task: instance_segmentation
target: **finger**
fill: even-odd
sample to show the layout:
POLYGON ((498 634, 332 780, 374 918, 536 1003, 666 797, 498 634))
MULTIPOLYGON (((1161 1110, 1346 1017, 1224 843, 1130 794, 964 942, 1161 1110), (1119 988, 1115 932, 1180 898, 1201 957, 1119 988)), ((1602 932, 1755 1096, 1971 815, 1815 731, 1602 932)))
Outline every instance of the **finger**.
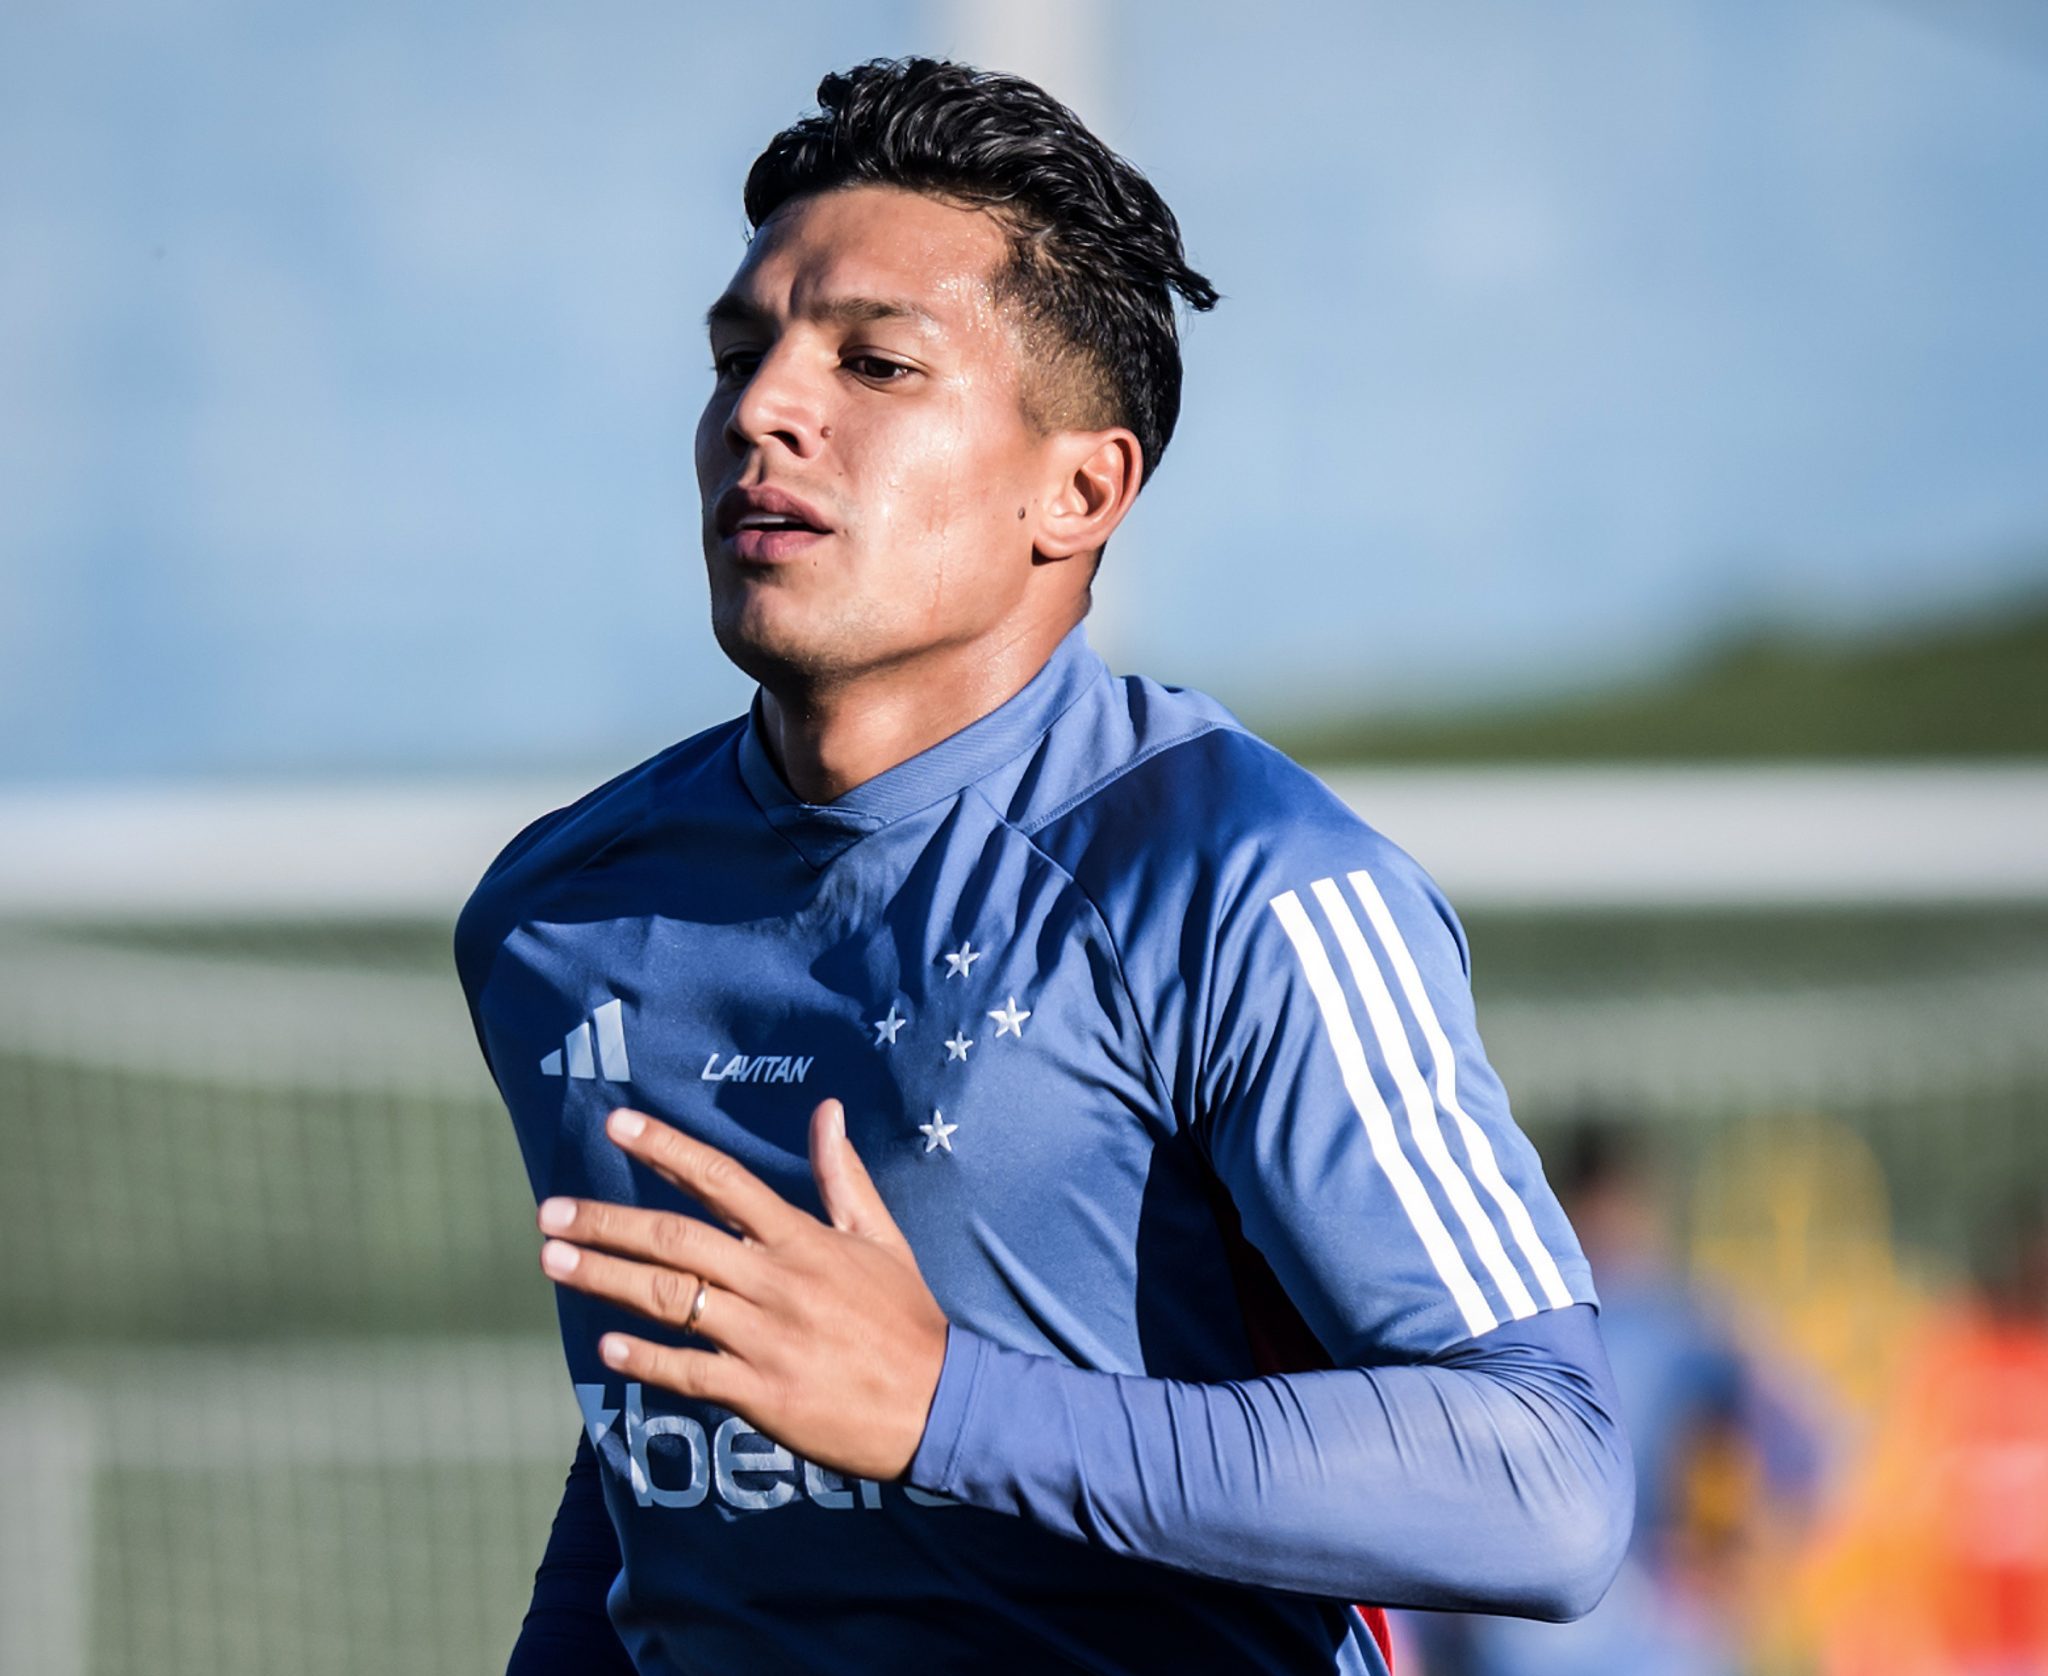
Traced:
MULTIPOLYGON (((541 1266, 550 1279, 581 1292, 606 1299, 648 1319, 684 1329, 695 1306, 701 1277, 695 1274, 638 1262, 551 1239, 541 1247, 541 1266)), ((686 1329, 740 1355, 759 1343, 764 1314, 744 1297, 714 1285, 694 1326, 686 1329)))
POLYGON ((899 1241, 903 1238, 845 1131, 844 1106, 836 1099, 826 1099, 813 1110, 810 1134, 810 1156, 813 1170, 828 1217, 835 1229, 868 1237, 899 1241))
POLYGON ((794 1208, 732 1157, 641 1113, 624 1108, 611 1113, 606 1131, 615 1144, 723 1217, 744 1234, 767 1242, 815 1219, 794 1208))
POLYGON ((600 1339, 599 1354, 608 1366, 642 1382, 684 1396, 716 1404, 759 1424, 759 1401, 764 1383, 743 1360, 718 1353, 662 1346, 624 1333, 607 1333, 600 1339))
POLYGON ((758 1247, 751 1247, 700 1218, 604 1202, 556 1197, 544 1201, 537 1210, 537 1224, 543 1232, 582 1247, 597 1248, 708 1278, 714 1285, 750 1297, 756 1296, 763 1257, 758 1247))

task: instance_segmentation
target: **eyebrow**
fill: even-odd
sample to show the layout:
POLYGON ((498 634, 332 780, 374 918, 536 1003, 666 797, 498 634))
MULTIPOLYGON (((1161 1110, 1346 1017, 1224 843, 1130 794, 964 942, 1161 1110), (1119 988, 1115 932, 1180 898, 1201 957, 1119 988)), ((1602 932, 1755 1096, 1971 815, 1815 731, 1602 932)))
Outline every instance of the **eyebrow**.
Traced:
MULTIPOLYGON (((926 309, 908 300, 851 296, 833 299, 805 312, 808 318, 844 326, 869 324, 890 320, 909 320, 936 331, 942 323, 926 309)), ((748 326, 763 327, 773 324, 769 312, 743 297, 729 291, 712 304, 704 319, 707 331, 723 326, 736 327, 748 326)))

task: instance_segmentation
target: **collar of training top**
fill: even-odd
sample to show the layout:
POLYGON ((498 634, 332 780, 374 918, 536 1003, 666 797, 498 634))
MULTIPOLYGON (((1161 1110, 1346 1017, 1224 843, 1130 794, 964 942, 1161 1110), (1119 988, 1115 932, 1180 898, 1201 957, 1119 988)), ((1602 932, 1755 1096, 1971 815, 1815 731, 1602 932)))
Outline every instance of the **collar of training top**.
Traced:
POLYGON ((813 864, 821 866, 860 838, 953 795, 1027 751, 1088 687, 1108 671, 1089 644, 1079 623, 1064 636, 1039 672, 1016 695, 982 718, 826 804, 806 804, 785 784, 762 741, 761 698, 757 692, 738 742, 738 762, 742 780, 767 819, 813 864))

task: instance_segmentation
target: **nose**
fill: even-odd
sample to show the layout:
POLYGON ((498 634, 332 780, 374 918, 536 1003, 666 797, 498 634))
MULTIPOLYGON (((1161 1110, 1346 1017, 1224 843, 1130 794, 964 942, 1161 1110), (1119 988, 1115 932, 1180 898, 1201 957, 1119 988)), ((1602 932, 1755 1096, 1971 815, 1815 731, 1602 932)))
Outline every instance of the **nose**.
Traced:
POLYGON ((814 454, 823 431, 822 392, 815 381, 806 376, 800 352, 786 341, 768 349, 742 386, 727 415, 723 433, 728 449, 738 458, 773 441, 801 458, 814 454))

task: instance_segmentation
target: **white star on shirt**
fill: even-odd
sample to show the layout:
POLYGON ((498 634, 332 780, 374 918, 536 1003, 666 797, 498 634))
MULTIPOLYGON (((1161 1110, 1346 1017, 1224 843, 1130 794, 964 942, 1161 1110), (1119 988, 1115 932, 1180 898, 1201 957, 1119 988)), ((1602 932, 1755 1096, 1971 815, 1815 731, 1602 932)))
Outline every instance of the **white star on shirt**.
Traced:
POLYGON ((931 1122, 919 1126, 920 1132, 926 1135, 927 1141, 924 1151, 928 1153, 942 1147, 950 1153, 952 1149, 949 1137, 960 1126, 945 1122, 942 1111, 935 1108, 931 1122))
POLYGON ((1006 1008, 990 1011, 987 1015, 997 1023, 997 1038, 1010 1033, 1021 1039, 1022 1022, 1032 1016, 1029 1010, 1018 1010, 1015 997, 1007 997, 1006 1008))
POLYGON ((956 1060, 965 1061, 974 1041, 958 1033, 944 1042, 949 1062, 956 1060))
POLYGON ((900 1016, 893 1000, 887 1016, 884 1020, 871 1021, 871 1026, 876 1032, 875 1046, 894 1045, 898 1033, 907 1020, 900 1016))
POLYGON ((949 980, 954 975, 968 976, 974 961, 982 957, 984 951, 975 950, 969 942, 964 942, 958 951, 944 953, 948 968, 946 976, 949 980))

